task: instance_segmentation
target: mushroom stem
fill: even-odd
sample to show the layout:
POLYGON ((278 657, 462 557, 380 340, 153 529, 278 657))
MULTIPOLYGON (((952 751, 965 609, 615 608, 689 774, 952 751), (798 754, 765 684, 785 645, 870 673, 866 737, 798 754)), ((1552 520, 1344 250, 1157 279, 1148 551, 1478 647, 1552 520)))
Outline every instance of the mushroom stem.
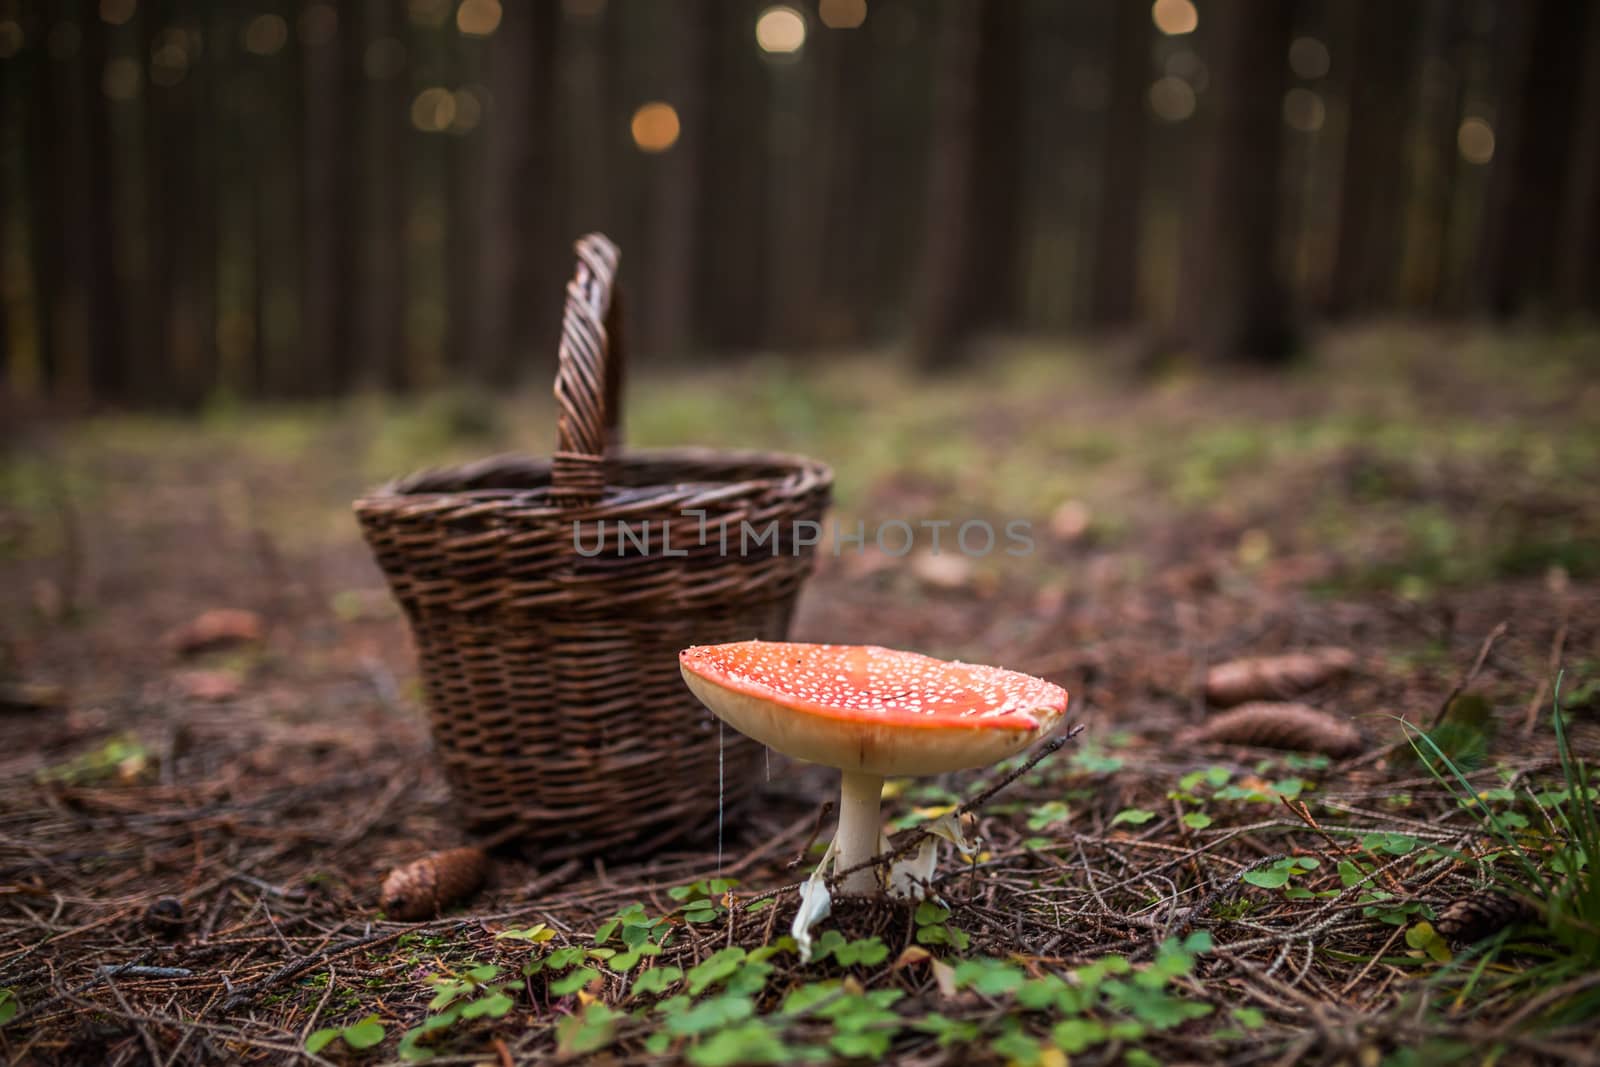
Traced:
MULTIPOLYGON (((836 870, 846 870, 871 861, 878 855, 881 835, 880 804, 884 780, 882 776, 846 770, 842 772, 840 809, 836 837, 839 848, 836 861, 836 870)), ((880 883, 876 867, 865 867, 845 876, 841 889, 845 895, 869 895, 879 891, 880 883)))

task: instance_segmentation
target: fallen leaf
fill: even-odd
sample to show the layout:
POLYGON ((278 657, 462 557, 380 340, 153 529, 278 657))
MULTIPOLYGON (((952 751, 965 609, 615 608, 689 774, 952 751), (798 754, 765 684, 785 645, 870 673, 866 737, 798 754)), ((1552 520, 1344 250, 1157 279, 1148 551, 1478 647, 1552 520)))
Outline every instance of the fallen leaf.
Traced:
POLYGON ((954 968, 942 960, 935 958, 930 960, 937 987, 943 997, 950 998, 955 998, 958 992, 956 984, 954 968))
POLYGON ((917 945, 907 945, 896 958, 891 966, 891 970, 897 970, 907 966, 932 960, 932 954, 926 949, 917 945))
POLYGON ((1064 502, 1055 509, 1049 521, 1049 528, 1053 537, 1065 543, 1071 543, 1080 540, 1088 533, 1092 520, 1090 509, 1081 501, 1073 499, 1064 502))
POLYGON ((61 709, 67 705, 67 692, 62 686, 43 683, 12 682, 0 684, 0 710, 7 711, 29 712, 61 709))
POLYGON ((373 588, 343 590, 333 595, 330 606, 335 616, 345 622, 383 621, 396 617, 400 608, 386 587, 373 588))
POLYGON ((261 618, 256 612, 240 609, 214 609, 202 613, 192 620, 167 632, 162 639, 163 643, 181 657, 258 642, 262 638, 263 626, 261 618))
POLYGON ((1272 554, 1272 541, 1270 536, 1264 529, 1252 528, 1244 531, 1240 536, 1237 548, 1237 555, 1240 563, 1248 567, 1258 566, 1266 561, 1272 554))
POLYGON ((1059 615, 1066 604, 1069 590, 1065 583, 1051 582, 1040 586, 1034 596, 1033 608, 1035 615, 1044 618, 1053 618, 1059 615))
POLYGON ((66 602, 59 585, 47 578, 39 578, 32 585, 32 599, 35 612, 42 618, 49 621, 60 621, 66 613, 66 602))
POLYGON ((138 783, 143 777, 145 772, 150 766, 148 756, 141 751, 132 754, 119 761, 116 766, 118 779, 121 783, 129 785, 138 783))
POLYGON ((237 697, 243 685, 240 678, 235 672, 224 670, 197 670, 180 671, 174 674, 173 679, 181 695, 188 699, 211 702, 225 701, 237 697))
POLYGON ((970 560, 965 556, 948 552, 935 553, 930 550, 918 553, 911 561, 911 570, 917 578, 926 584, 940 589, 953 590, 964 588, 971 582, 973 569, 970 560))
MULTIPOLYGON (((843 561, 840 570, 845 577, 852 580, 864 579, 885 571, 895 570, 901 563, 900 558, 883 551, 874 545, 869 544, 859 549, 842 553, 840 557, 843 561)), ((819 558, 827 553, 819 553, 819 558)))

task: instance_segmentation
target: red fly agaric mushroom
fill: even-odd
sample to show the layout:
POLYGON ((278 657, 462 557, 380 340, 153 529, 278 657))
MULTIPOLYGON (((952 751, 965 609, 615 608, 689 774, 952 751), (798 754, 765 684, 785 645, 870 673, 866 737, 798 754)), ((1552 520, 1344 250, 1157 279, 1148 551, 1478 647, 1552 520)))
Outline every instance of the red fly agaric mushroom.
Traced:
MULTIPOLYGON (((1031 676, 994 667, 943 661, 916 653, 876 647, 751 641, 690 648, 680 652, 680 668, 690 689, 719 718, 752 739, 792 757, 841 769, 841 797, 835 843, 839 871, 867 864, 880 853, 880 794, 886 776, 921 776, 990 765, 1019 752, 1052 729, 1066 709, 1068 695, 1061 687, 1031 676)), ((870 866, 847 876, 842 888, 848 894, 868 894, 879 887, 878 873, 870 866)))

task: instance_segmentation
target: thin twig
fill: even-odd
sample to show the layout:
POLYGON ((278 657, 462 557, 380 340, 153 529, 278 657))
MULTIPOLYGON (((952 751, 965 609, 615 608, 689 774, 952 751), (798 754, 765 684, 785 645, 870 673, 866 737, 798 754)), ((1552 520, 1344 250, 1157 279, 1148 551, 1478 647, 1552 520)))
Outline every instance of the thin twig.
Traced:
POLYGON ((795 868, 804 862, 821 831, 824 821, 831 815, 834 806, 832 800, 824 802, 818 812, 814 826, 806 842, 794 858, 785 865, 786 870, 795 868))
POLYGON ((261 981, 240 989, 221 1006, 224 1013, 231 1012, 252 1002, 254 999, 319 964, 360 948, 368 948, 395 940, 409 932, 410 926, 368 935, 348 941, 310 956, 289 962, 261 981))
POLYGON ((1521 732, 1524 737, 1531 736, 1537 724, 1539 715, 1550 686, 1550 680, 1560 668, 1568 631, 1570 604, 1568 598, 1562 596, 1557 629, 1553 639, 1544 674, 1540 677, 1539 686, 1527 705, 1521 732))
POLYGON ((1429 731, 1437 728, 1447 715, 1452 704, 1477 678, 1496 643, 1509 630, 1509 620, 1502 620, 1486 635, 1470 668, 1460 679, 1440 704, 1428 727, 1429 731))

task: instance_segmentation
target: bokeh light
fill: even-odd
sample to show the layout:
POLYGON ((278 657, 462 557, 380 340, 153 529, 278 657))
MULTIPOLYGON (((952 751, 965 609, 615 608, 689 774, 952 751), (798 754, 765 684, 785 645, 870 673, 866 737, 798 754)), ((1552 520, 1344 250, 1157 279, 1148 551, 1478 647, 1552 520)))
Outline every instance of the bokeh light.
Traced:
POLYGON ((1150 88, 1148 96, 1151 109, 1159 118, 1169 122, 1182 122, 1192 115, 1196 106, 1196 96, 1190 84, 1179 77, 1167 76, 1156 81, 1150 88))
POLYGON ((449 17, 452 10, 452 0, 408 0, 407 7, 408 18, 413 25, 426 28, 437 28, 443 25, 449 17))
POLYGON ((254 55, 267 56, 275 54, 282 49, 287 42, 289 34, 287 23, 280 15, 268 13, 257 16, 248 23, 244 32, 243 41, 245 49, 254 55))
POLYGON ((1196 94, 1204 92, 1209 84, 1209 71, 1205 63, 1195 51, 1181 47, 1168 56, 1163 66, 1163 73, 1186 81, 1196 94))
POLYGON ((791 54, 796 52, 805 44, 806 26, 804 18, 798 10, 785 5, 777 5, 768 8, 761 14, 756 23, 756 40, 761 49, 770 54, 791 54))
POLYGON ((833 29, 842 29, 857 28, 863 24, 867 15, 867 0, 820 0, 818 11, 819 18, 824 26, 833 29))
POLYGON ((136 12, 137 0, 100 0, 99 9, 100 18, 107 23, 113 25, 122 25, 128 22, 136 12))
POLYGON ((1457 143, 1460 154, 1467 162, 1478 165, 1488 164, 1492 159, 1495 151, 1495 137, 1493 129, 1486 120, 1476 117, 1469 117, 1462 121, 1458 128, 1457 143))
POLYGON ((188 66, 188 55, 182 48, 168 44, 157 49, 152 56, 151 79, 153 84, 163 87, 171 87, 181 83, 186 75, 188 66))
POLYGON ((667 151, 676 143, 680 134, 680 122, 676 110, 669 104, 658 100, 644 104, 636 110, 631 121, 631 132, 635 143, 641 151, 654 154, 667 151))
POLYGON ((1297 77, 1307 80, 1319 79, 1327 74, 1330 68, 1330 57, 1327 47, 1315 37, 1302 36, 1294 39, 1291 43, 1288 54, 1288 59, 1291 69, 1297 77))
POLYGON ((9 58, 17 54, 22 48, 25 41, 25 35, 21 25, 13 19, 0 20, 0 58, 9 58))
POLYGON ((499 26, 502 16, 502 9, 498 0, 463 0, 456 11, 456 24, 459 31, 466 36, 485 37, 492 35, 499 26))
POLYGON ((454 105, 454 114, 449 127, 450 133, 465 134, 478 126, 482 118, 486 93, 479 87, 467 87, 456 91, 453 95, 454 105))
POLYGON ((142 68, 136 60, 125 57, 118 57, 107 62, 102 75, 102 88, 105 96, 114 101, 125 101, 133 99, 138 96, 142 83, 142 68))
MULTIPOLYGON (((421 249, 436 248, 442 244, 446 233, 445 220, 435 205, 429 205, 421 208, 410 217, 406 229, 406 238, 409 243, 421 249)), ((443 308, 437 301, 424 298, 422 303, 438 308, 443 308)))
POLYGON ((190 62, 187 34, 180 29, 168 29, 162 33, 152 50, 150 78, 156 86, 171 87, 181 83, 186 75, 190 62))
POLYGON ((1198 26, 1198 12, 1191 0, 1155 0, 1151 10, 1152 21, 1161 33, 1170 36, 1184 35, 1193 32, 1198 26))
POLYGON ((1304 88, 1293 88, 1286 93, 1283 99, 1282 110, 1285 123, 1291 128, 1301 132, 1316 132, 1322 128, 1325 118, 1325 106, 1321 96, 1312 90, 1304 88))
POLYGON ((411 110, 411 119, 414 127, 423 132, 441 132, 449 128, 455 119, 457 106, 455 96, 450 90, 440 87, 430 87, 421 91, 414 99, 411 110))

